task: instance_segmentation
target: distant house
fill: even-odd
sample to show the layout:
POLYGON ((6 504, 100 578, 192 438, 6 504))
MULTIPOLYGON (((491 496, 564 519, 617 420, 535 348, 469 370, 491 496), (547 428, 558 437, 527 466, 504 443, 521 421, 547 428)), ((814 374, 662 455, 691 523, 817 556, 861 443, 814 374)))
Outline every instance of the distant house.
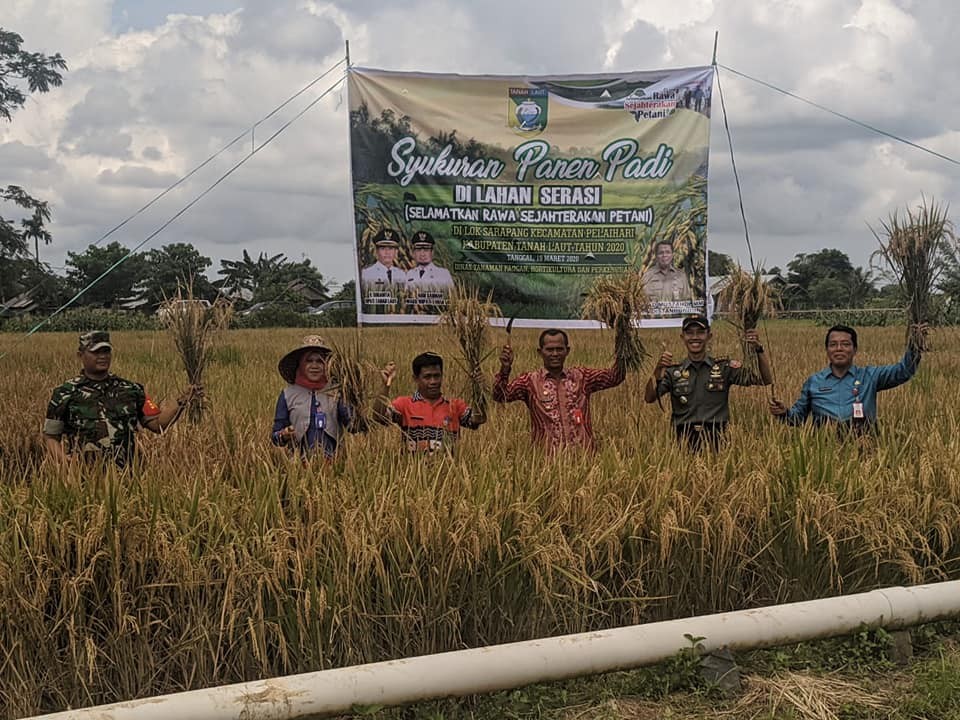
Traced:
POLYGON ((291 280, 287 285, 287 289, 290 293, 295 295, 308 305, 312 306, 317 305, 329 299, 328 294, 324 291, 315 287, 304 280, 296 279, 298 280, 291 280))
POLYGON ((40 305, 33 299, 31 291, 27 291, 16 296, 4 302, 0 303, 0 318, 7 318, 14 317, 30 313, 38 309, 40 305))
MULTIPOLYGON (((726 312, 728 309, 720 301, 720 293, 729 285, 731 276, 727 275, 709 277, 709 286, 708 293, 710 300, 710 304, 714 312, 726 312)), ((763 283, 773 289, 780 291, 786 285, 786 281, 780 274, 762 274, 761 279, 763 283)))

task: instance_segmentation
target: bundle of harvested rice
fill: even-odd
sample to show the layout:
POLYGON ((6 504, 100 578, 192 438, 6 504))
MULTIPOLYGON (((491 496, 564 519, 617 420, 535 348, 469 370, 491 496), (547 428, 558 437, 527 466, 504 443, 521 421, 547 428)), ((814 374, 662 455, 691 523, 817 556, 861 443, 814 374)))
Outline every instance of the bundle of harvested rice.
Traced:
MULTIPOLYGON (((220 296, 212 305, 193 296, 192 282, 188 282, 185 290, 179 287, 176 295, 162 304, 159 313, 160 320, 170 333, 185 368, 189 385, 194 386, 202 385, 204 371, 208 365, 217 336, 228 327, 233 313, 233 304, 220 296)), ((191 421, 199 421, 204 411, 204 399, 202 395, 192 395, 187 404, 187 413, 191 421)))
POLYGON ((361 331, 358 329, 351 339, 344 342, 330 342, 333 351, 328 366, 330 382, 338 386, 341 400, 353 410, 353 429, 364 431, 369 428, 370 405, 368 389, 374 368, 370 364, 362 359, 361 331))
POLYGON ((482 370, 482 364, 494 351, 491 345, 489 334, 489 319, 502 317, 502 313, 498 305, 492 301, 492 291, 484 300, 477 289, 470 289, 457 282, 448 295, 446 308, 441 315, 441 322, 457 342, 460 347, 463 359, 461 364, 469 379, 471 407, 485 415, 489 391, 488 382, 482 370))
POLYGON ((601 276, 594 283, 587 294, 583 304, 582 316, 586 319, 596 320, 604 323, 615 331, 615 359, 618 365, 626 371, 639 371, 648 355, 641 338, 638 321, 651 307, 645 291, 641 273, 629 271, 624 273, 601 276))
POLYGON ((915 211, 908 206, 902 215, 896 209, 886 221, 880 220, 881 232, 869 227, 881 246, 871 257, 882 259, 896 282, 907 304, 906 311, 908 322, 908 342, 911 348, 922 351, 927 350, 925 334, 916 326, 930 322, 934 319, 933 306, 933 294, 941 272, 956 243, 954 227, 948 216, 948 207, 931 200, 928 205, 925 197, 915 211))
POLYGON ((759 372, 758 361, 755 351, 746 342, 747 331, 756 329, 760 319, 774 317, 780 300, 773 289, 763 281, 759 271, 749 273, 739 266, 730 274, 728 283, 718 295, 718 307, 723 309, 729 322, 738 330, 744 361, 755 374, 759 372))

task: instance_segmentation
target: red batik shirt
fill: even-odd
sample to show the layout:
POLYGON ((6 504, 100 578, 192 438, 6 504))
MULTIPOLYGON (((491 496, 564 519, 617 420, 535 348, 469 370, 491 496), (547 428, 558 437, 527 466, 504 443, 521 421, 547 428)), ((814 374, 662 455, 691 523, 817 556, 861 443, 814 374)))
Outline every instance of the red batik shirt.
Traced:
POLYGON ((532 438, 534 442, 542 444, 551 452, 567 447, 580 447, 595 449, 590 412, 590 395, 594 392, 614 387, 622 383, 625 376, 623 371, 614 366, 606 369, 577 367, 564 370, 559 380, 551 378, 545 369, 525 373, 510 382, 508 374, 500 373, 496 375, 492 394, 494 401, 502 403, 522 401, 527 405, 530 414, 532 438))

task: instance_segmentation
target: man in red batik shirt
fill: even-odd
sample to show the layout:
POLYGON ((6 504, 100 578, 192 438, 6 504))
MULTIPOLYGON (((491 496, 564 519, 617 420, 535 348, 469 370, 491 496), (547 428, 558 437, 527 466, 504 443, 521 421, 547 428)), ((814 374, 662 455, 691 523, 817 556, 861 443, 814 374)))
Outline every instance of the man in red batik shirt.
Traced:
POLYGON ((543 368, 520 375, 513 382, 509 381, 514 352, 509 344, 504 346, 500 355, 501 367, 495 378, 492 396, 495 402, 504 403, 523 400, 530 413, 532 439, 552 453, 568 447, 580 447, 592 450, 596 449, 590 418, 590 395, 594 392, 614 387, 625 380, 625 370, 615 365, 605 369, 579 367, 564 369, 565 361, 570 351, 567 333, 558 329, 547 329, 540 334, 538 352, 543 360, 543 368))

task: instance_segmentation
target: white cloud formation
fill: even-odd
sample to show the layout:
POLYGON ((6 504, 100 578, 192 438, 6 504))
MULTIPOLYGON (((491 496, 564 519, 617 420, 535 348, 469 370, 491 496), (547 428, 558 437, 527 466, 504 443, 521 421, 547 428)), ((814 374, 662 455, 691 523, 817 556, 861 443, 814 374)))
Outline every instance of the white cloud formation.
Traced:
MULTIPOLYGON (((115 29, 124 7, 109 0, 8 0, 2 24, 24 36, 27 49, 65 55, 70 65, 63 88, 35 97, 0 130, 0 163, 7 182, 19 182, 54 205, 54 244, 43 252, 55 264, 92 241, 343 56, 345 38, 350 40, 353 63, 366 66, 468 73, 550 73, 637 69, 708 64, 718 29, 720 62, 952 155, 960 155, 960 87, 954 80, 960 49, 953 36, 960 9, 952 0, 774 0, 758 3, 711 0, 556 0, 468 2, 464 0, 340 0, 255 0, 229 12, 220 1, 196 0, 189 14, 156 12, 132 30, 115 29)), ((924 193, 950 200, 960 187, 955 166, 849 124, 722 70, 721 79, 729 112, 756 258, 783 266, 797 253, 839 246, 857 263, 866 263, 874 242, 865 226, 924 193)), ((155 244, 187 240, 215 259, 237 257, 243 248, 309 256, 327 275, 342 281, 354 276, 345 97, 339 91, 326 98, 155 240, 155 244)), ((710 246, 746 261, 746 250, 718 104, 712 125, 710 246)), ((115 237, 131 248, 250 150, 249 136, 115 237)), ((327 85, 323 83, 256 130, 262 142, 327 85)))

